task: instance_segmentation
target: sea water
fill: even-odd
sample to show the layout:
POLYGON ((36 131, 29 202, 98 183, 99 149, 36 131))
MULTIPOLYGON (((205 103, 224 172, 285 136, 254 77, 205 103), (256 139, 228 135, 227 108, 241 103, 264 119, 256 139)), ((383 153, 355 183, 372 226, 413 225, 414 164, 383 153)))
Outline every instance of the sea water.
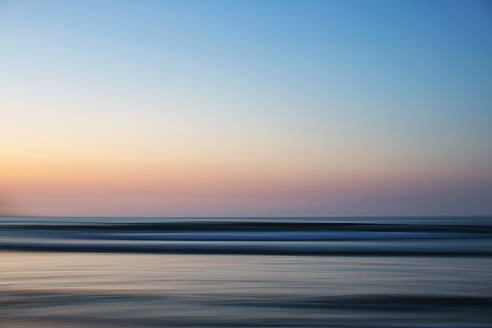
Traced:
POLYGON ((492 327, 492 219, 485 217, 437 218, 55 218, 5 218, 0 218, 0 327, 297 327, 492 327))

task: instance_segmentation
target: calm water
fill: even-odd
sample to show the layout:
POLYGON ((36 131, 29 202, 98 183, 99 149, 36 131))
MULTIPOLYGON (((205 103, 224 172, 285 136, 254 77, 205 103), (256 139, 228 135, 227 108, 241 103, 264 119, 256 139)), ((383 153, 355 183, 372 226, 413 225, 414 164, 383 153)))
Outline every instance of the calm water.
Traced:
POLYGON ((124 218, 0 218, 0 327, 492 327, 492 218, 465 218, 279 219, 150 219, 124 218))

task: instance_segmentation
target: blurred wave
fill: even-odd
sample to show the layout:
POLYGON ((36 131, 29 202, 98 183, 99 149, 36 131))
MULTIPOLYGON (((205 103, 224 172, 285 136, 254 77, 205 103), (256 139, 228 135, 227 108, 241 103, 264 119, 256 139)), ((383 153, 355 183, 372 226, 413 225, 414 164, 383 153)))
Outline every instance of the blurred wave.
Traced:
POLYGON ((407 219, 397 218, 374 218, 365 220, 344 218, 337 219, 331 218, 323 219, 291 218, 287 220, 275 219, 225 219, 221 218, 183 219, 159 218, 148 219, 116 218, 18 218, 12 217, 3 219, 0 223, 0 249, 7 250, 85 252, 119 252, 213 254, 300 255, 335 255, 456 256, 492 256, 492 219, 488 217, 448 218, 407 219))

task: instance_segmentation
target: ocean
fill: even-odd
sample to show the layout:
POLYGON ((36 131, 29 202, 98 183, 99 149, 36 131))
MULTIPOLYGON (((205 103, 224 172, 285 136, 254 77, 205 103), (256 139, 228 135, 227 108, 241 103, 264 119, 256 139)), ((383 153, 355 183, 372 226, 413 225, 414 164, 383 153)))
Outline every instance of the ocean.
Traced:
POLYGON ((0 327, 298 327, 492 327, 492 217, 340 218, 86 218, 2 217, 0 221, 0 327))

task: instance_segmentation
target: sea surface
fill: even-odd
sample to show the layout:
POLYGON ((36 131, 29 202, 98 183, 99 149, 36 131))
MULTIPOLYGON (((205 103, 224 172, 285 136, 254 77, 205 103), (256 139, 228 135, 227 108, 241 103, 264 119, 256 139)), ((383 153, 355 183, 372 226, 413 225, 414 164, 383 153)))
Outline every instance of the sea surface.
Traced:
POLYGON ((464 327, 492 327, 492 217, 344 218, 92 218, 0 217, 0 327, 317 327, 464 327))

